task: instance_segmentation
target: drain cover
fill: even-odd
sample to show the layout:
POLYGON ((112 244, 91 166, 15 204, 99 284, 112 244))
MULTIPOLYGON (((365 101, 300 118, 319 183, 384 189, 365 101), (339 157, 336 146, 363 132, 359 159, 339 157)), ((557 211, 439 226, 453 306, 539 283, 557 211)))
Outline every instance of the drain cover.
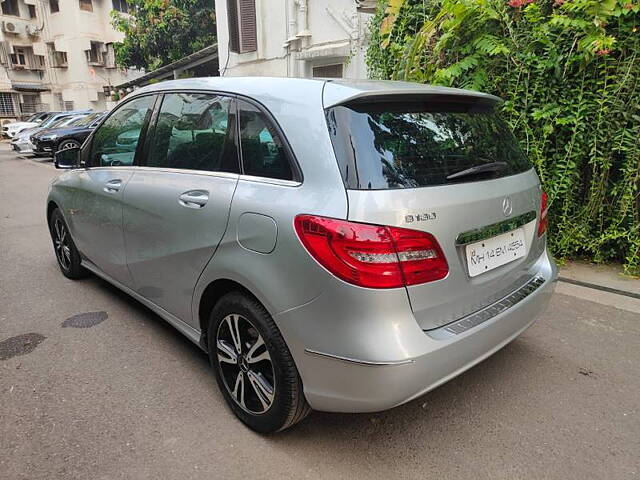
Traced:
POLYGON ((83 328, 87 328, 92 327, 102 322, 108 318, 107 312, 103 311, 96 312, 90 312, 78 314, 68 318, 62 322, 61 327, 83 328))

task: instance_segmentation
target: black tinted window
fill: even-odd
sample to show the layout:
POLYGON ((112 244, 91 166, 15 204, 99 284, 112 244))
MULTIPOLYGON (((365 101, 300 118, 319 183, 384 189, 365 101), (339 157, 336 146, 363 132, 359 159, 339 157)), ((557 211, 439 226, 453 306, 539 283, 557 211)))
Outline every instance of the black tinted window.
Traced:
POLYGON ((506 124, 495 113, 491 105, 474 103, 424 101, 414 102, 375 103, 333 107, 327 111, 327 121, 338 162, 347 188, 358 189, 388 189, 417 187, 496 178, 526 171, 531 167, 506 124), (482 171, 471 175, 451 176, 469 169, 482 171), (485 165, 480 169, 473 168, 485 165))
POLYGON ((190 93, 165 94, 156 124, 154 136, 147 162, 148 166, 167 168, 189 169, 193 170, 239 172, 239 167, 234 132, 235 115, 233 111, 233 99, 210 94, 190 93))
POLYGON ((129 166, 133 164, 136 150, 143 129, 149 118, 156 97, 147 95, 133 100, 123 105, 107 118, 95 132, 91 147, 90 164, 96 166, 129 166))
POLYGON ((239 101, 240 119, 240 134, 244 172, 247 175, 288 180, 294 179, 291 168, 282 139, 269 119, 256 107, 248 103, 239 101))

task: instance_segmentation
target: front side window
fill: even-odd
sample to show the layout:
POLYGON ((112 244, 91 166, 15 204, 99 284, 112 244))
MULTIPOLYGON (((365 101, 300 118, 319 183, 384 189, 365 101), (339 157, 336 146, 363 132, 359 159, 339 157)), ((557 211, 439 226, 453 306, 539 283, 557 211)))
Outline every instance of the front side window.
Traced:
POLYGON ((49 4, 51 13, 55 13, 59 12, 59 1, 57 0, 49 0, 49 4))
POLYGON ((150 116, 155 99, 154 95, 147 95, 128 102, 119 108, 110 116, 104 122, 96 131, 93 138, 89 160, 90 166, 129 166, 133 164, 137 147, 140 139, 141 133, 150 116))
POLYGON ((409 188, 493 179, 524 172, 532 167, 508 127, 495 111, 494 104, 478 100, 461 98, 443 101, 434 100, 402 102, 357 103, 337 106, 326 110, 327 121, 336 156, 346 187, 352 189, 386 189, 409 188))
POLYGON ((212 94, 196 93, 173 93, 165 94, 155 127, 153 140, 147 160, 147 166, 153 167, 238 173, 239 169, 235 135, 235 122, 234 103, 232 99, 212 94))
POLYGON ((239 100, 240 128, 240 137, 244 174, 254 176, 287 180, 293 180, 293 174, 283 142, 275 127, 265 114, 252 104, 239 100))

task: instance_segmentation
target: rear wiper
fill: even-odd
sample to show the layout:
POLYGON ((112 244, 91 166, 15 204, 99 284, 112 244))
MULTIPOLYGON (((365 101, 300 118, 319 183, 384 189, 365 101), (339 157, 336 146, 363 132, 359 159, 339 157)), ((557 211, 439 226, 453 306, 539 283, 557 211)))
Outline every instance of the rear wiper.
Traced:
POLYGON ((467 176, 470 176, 482 173, 489 172, 499 171, 505 169, 509 165, 505 162, 497 161, 479 165, 451 174, 446 177, 447 180, 452 180, 467 176))

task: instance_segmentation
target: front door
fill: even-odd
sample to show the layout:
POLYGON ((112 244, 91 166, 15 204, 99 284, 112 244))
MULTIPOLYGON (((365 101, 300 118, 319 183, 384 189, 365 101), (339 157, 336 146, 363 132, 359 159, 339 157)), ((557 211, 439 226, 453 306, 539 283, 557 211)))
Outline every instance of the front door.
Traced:
POLYGON ((150 132, 145 166, 137 167, 124 192, 124 228, 127 262, 138 293, 183 321, 193 325, 191 317, 191 302, 194 288, 201 273, 215 251, 226 229, 230 206, 238 179, 239 167, 235 129, 235 102, 232 98, 204 93, 166 93, 163 98, 155 126, 150 132))
POLYGON ((124 191, 133 174, 133 168, 139 141, 151 115, 156 96, 146 96, 137 98, 122 105, 108 117, 96 131, 90 143, 83 147, 89 151, 83 152, 86 168, 75 172, 74 180, 69 184, 70 192, 70 208, 68 217, 74 240, 80 252, 104 273, 127 286, 132 286, 131 277, 127 268, 122 227, 122 200, 124 191))

